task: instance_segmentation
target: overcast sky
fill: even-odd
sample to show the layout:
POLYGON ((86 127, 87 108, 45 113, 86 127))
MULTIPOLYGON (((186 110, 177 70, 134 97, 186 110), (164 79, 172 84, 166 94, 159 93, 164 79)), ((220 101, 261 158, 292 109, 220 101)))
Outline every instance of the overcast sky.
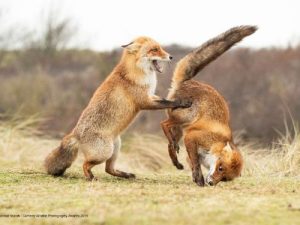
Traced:
POLYGON ((163 44, 176 43, 191 46, 196 46, 210 38, 234 26, 246 24, 251 24, 259 26, 259 31, 254 35, 243 41, 242 46, 260 47, 279 46, 286 46, 290 43, 294 44, 300 42, 300 0, 294 0, 254 0, 248 1, 234 0, 158 0, 44 0, 0 0, 0 9, 4 10, 5 21, 9 24, 17 24, 24 27, 36 28, 38 32, 43 17, 50 9, 59 9, 59 14, 64 17, 70 17, 78 28, 76 43, 88 47, 99 50, 108 50, 127 43, 138 35, 148 35, 163 44))

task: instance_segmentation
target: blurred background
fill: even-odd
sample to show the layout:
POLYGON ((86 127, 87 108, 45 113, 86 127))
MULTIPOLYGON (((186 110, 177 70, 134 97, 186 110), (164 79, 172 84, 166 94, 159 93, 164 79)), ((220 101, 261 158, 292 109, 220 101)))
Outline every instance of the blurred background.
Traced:
MULTIPOLYGON (((15 0, 0 0, 0 119, 4 121, 15 117, 24 118, 34 116, 41 118, 38 124, 40 132, 55 137, 60 137, 73 128, 80 114, 96 89, 119 61, 122 50, 119 46, 126 44, 138 35, 148 35, 164 45, 166 50, 175 58, 164 74, 158 74, 157 95, 166 96, 175 64, 180 58, 202 43, 234 26, 249 24, 258 26, 259 30, 205 68, 196 78, 215 87, 227 99, 231 112, 231 123, 234 130, 239 132, 244 139, 258 139, 268 143, 276 138, 290 123, 300 121, 300 26, 299 1, 257 1, 198 1, 194 0, 164 1, 153 0, 149 1, 130 0, 126 1, 66 0, 48 0, 44 1, 36 0, 19 1, 15 0)), ((142 112, 129 129, 128 133, 142 131, 146 133, 162 134, 158 123, 166 117, 163 111, 142 112)))

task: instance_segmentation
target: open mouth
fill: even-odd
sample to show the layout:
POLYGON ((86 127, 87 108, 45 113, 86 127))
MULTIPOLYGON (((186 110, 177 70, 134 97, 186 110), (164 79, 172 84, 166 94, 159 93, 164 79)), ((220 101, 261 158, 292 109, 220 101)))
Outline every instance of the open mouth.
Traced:
POLYGON ((152 63, 154 67, 157 72, 162 73, 163 69, 161 65, 160 66, 157 60, 153 60, 152 63))

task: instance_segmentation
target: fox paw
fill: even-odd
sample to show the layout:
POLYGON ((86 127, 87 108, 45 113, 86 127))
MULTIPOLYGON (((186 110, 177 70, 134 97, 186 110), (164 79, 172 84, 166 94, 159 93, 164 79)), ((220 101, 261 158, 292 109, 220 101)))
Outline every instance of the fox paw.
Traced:
POLYGON ((132 173, 126 173, 126 177, 124 178, 131 179, 135 179, 136 177, 136 175, 132 173))
POLYGON ((86 180, 89 181, 98 181, 98 178, 96 177, 86 177, 86 180))
POLYGON ((191 107, 192 103, 192 100, 190 99, 182 99, 180 100, 176 100, 176 106, 172 109, 174 110, 180 108, 187 108, 191 107))
POLYGON ((124 178, 129 179, 131 179, 136 178, 135 174, 131 173, 129 173, 117 170, 117 174, 114 175, 124 178))
POLYGON ((186 100, 182 100, 181 103, 183 108, 188 108, 192 106, 192 100, 190 99, 186 100))
POLYGON ((175 165, 175 167, 179 170, 183 170, 184 168, 184 167, 181 163, 177 162, 175 165))
POLYGON ((193 180, 198 186, 203 187, 204 187, 205 183, 204 181, 204 177, 202 176, 194 178, 193 179, 193 180))

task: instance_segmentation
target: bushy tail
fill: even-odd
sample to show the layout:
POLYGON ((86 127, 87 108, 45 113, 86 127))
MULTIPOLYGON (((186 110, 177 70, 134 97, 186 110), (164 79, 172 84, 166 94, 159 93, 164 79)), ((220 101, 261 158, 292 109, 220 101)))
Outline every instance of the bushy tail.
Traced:
POLYGON ((257 30, 257 26, 238 26, 231 29, 208 41, 187 55, 178 62, 172 79, 172 89, 178 87, 183 81, 188 80, 192 78, 201 70, 207 65, 233 46, 235 44, 243 39, 243 38, 252 34, 257 30))
POLYGON ((46 158, 44 162, 44 165, 46 170, 48 174, 55 176, 62 176, 66 169, 70 167, 74 160, 76 159, 78 152, 77 140, 71 135, 66 135, 63 139, 59 147, 58 147, 51 152, 46 158))

